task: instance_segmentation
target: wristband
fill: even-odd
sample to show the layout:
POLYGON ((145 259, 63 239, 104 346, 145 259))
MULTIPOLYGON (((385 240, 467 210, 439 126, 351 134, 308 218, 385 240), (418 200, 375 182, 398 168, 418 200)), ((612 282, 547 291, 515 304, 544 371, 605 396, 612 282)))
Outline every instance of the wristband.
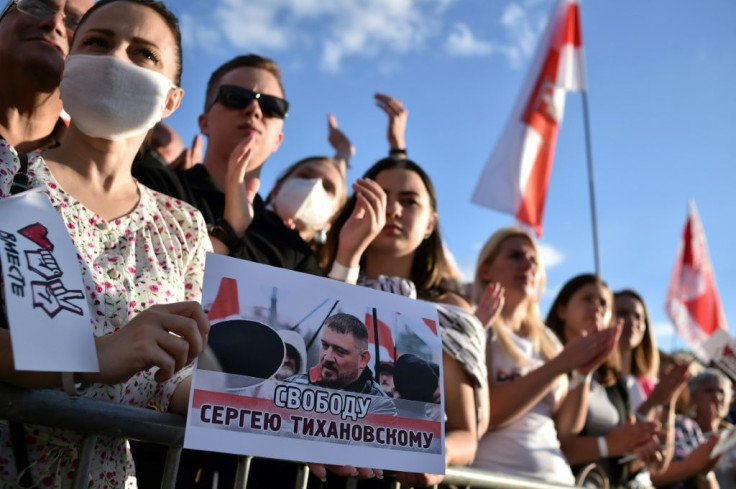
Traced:
POLYGON ((350 283, 356 283, 359 276, 360 267, 349 268, 341 264, 336 260, 335 260, 327 277, 334 279, 350 283))
POLYGON ((572 373, 572 377, 569 382, 568 391, 572 390, 583 384, 590 384, 592 377, 592 372, 584 375, 575 370, 572 373))
POLYGON ((712 470, 704 474, 699 474, 697 475, 697 479, 703 481, 708 481, 712 480, 712 477, 714 473, 712 470))
POLYGON ((604 436, 601 436, 597 438, 597 442, 599 454, 599 458, 604 458, 608 457, 608 445, 606 440, 604 436))
POLYGON ((389 155, 402 155, 406 156, 407 154, 407 150, 404 148, 393 148, 389 150, 389 155))
POLYGON ((76 397, 80 395, 79 387, 81 384, 75 383, 74 376, 74 372, 61 372, 61 377, 63 390, 71 397, 76 397))

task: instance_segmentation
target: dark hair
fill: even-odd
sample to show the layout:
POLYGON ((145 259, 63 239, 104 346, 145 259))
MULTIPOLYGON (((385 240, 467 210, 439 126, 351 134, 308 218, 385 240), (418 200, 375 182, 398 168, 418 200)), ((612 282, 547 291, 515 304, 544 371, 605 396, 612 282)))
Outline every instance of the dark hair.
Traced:
POLYGON ((174 81, 177 86, 181 84, 181 79, 183 66, 182 57, 182 47, 181 36, 178 19, 166 6, 163 2, 152 0, 99 0, 84 14, 75 32, 75 38, 81 27, 94 12, 109 4, 119 2, 127 2, 148 7, 158 13, 168 26, 175 40, 177 68, 174 81))
MULTIPOLYGON (((593 284, 601 285, 610 290, 610 287, 601 278, 594 274, 586 273, 574 277, 566 282, 555 298, 549 310, 545 323, 556 335, 563 344, 567 344, 569 340, 565 337, 565 321, 559 316, 558 311, 561 306, 567 305, 574 294, 586 285, 593 284)), ((609 386, 614 384, 617 380, 619 376, 617 348, 613 352, 609 358, 598 368, 599 382, 604 386, 609 386)))
MULTIPOLYGON (((445 273, 446 263, 439 226, 438 222, 429 236, 423 240, 415 252, 409 279, 413 282, 416 287, 418 296, 424 299, 434 299, 441 295, 444 291, 441 286, 442 279, 445 273)), ((380 160, 366 171, 362 178, 374 179, 382 172, 386 170, 398 169, 412 171, 419 176, 427 190, 432 211, 437 212, 437 202, 435 189, 427 173, 416 163, 408 159, 400 159, 389 157, 380 160)), ((346 204, 338 215, 329 231, 321 263, 326 270, 334 261, 337 253, 340 231, 352 212, 356 204, 356 198, 354 194, 348 200, 346 204)))
POLYGON ((367 349, 368 343, 368 333, 367 328, 363 322, 360 319, 353 315, 345 313, 337 313, 327 318, 325 322, 325 327, 329 328, 341 334, 349 334, 353 336, 360 349, 363 350, 367 349))
POLYGON ((282 81, 280 68, 274 60, 254 54, 238 56, 228 61, 216 69, 211 75, 207 85, 206 95, 204 107, 204 112, 207 112, 211 106, 214 99, 221 80, 226 74, 238 68, 247 67, 262 69, 272 74, 276 79, 284 97, 285 93, 282 81))

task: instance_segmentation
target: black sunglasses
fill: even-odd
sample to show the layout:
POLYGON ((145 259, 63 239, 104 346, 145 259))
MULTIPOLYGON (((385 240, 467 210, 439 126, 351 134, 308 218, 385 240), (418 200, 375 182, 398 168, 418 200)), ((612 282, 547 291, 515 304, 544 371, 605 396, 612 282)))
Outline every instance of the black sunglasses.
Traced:
POLYGON ((285 99, 252 91, 242 87, 230 85, 221 85, 215 98, 211 103, 210 108, 218 102, 224 106, 233 109, 242 110, 252 103, 253 100, 257 100, 261 111, 265 117, 274 118, 284 118, 288 115, 289 104, 285 99))

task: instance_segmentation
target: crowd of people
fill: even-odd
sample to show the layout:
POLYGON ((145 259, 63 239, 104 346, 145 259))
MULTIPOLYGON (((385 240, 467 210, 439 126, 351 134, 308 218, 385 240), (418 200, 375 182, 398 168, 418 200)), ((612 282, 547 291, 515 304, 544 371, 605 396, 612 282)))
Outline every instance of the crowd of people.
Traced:
MULTIPOLYGON (((210 325, 200 304, 205 254, 210 251, 431 302, 437 307, 442 344, 446 463, 570 485, 584 482, 606 487, 726 488, 736 486, 734 452, 710 456, 727 422, 732 389, 730 380, 716 370, 700 369, 692 358, 673 358, 658 352, 644 299, 632 289, 613 292, 600 277, 583 273, 564 284, 544 319, 539 307, 546 274, 535 238, 516 226, 494 231, 480 252, 471 293, 459 285, 440 233, 437 196, 430 177, 419 164, 407 158, 405 134, 408 112, 398 99, 379 93, 374 98, 388 119, 388 153, 352 183, 346 176, 354 149, 332 115, 328 119, 328 139, 336 154, 306 157, 284 170, 269 193, 260 193, 260 173, 269 156, 284 142, 283 125, 289 109, 279 67, 274 60, 250 53, 224 62, 210 77, 198 128, 207 142, 203 155, 199 135, 188 149, 161 120, 175 111, 181 103, 182 50, 178 21, 162 2, 145 0, 9 0, 0 19, 0 199, 30 188, 42 189, 65 222, 76 247, 90 309, 100 372, 69 374, 15 371, 7 323, 0 330, 0 381, 23 387, 74 390, 77 395, 187 415, 193 361, 204 349, 210 325)), ((278 378, 341 388, 350 384, 365 395, 438 402, 439 366, 409 353, 382 367, 376 382, 367 366, 365 332, 348 317, 331 317, 321 337, 321 370, 318 380, 306 373, 304 344, 282 335, 293 356, 278 378), (426 372, 428 383, 414 381, 426 372)), ((77 461, 80 435, 66 431, 0 421, 0 487, 69 487, 77 461)), ((88 487, 156 487, 160 462, 155 451, 140 445, 132 455, 127 440, 98 437, 88 487)), ((237 460, 224 455, 185 450, 177 487, 231 487, 237 460)), ((334 484, 346 475, 381 485, 385 476, 381 468, 310 465, 314 478, 334 484)), ((265 461, 254 465, 252 487, 280 487, 274 479, 295 464, 265 461)), ((395 473, 400 483, 417 487, 441 483, 442 475, 395 473)))

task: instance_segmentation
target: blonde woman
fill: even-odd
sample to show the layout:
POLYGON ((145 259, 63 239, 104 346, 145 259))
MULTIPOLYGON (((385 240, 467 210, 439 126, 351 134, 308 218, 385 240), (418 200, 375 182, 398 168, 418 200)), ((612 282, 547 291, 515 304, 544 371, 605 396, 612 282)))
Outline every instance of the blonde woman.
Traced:
POLYGON ((529 234, 517 228, 502 228, 492 235, 481 251, 475 275, 475 297, 479 304, 476 314, 483 323, 490 327, 487 358, 491 407, 489 429, 480 441, 473 467, 525 477, 537 478, 557 483, 574 484, 574 476, 560 448, 558 436, 579 432, 584 425, 590 375, 608 356, 615 346, 615 329, 580 336, 563 348, 541 319, 538 305, 545 279, 536 242, 529 234), (573 374, 568 383, 567 374, 573 374), (493 315, 494 309, 501 311, 493 315))

